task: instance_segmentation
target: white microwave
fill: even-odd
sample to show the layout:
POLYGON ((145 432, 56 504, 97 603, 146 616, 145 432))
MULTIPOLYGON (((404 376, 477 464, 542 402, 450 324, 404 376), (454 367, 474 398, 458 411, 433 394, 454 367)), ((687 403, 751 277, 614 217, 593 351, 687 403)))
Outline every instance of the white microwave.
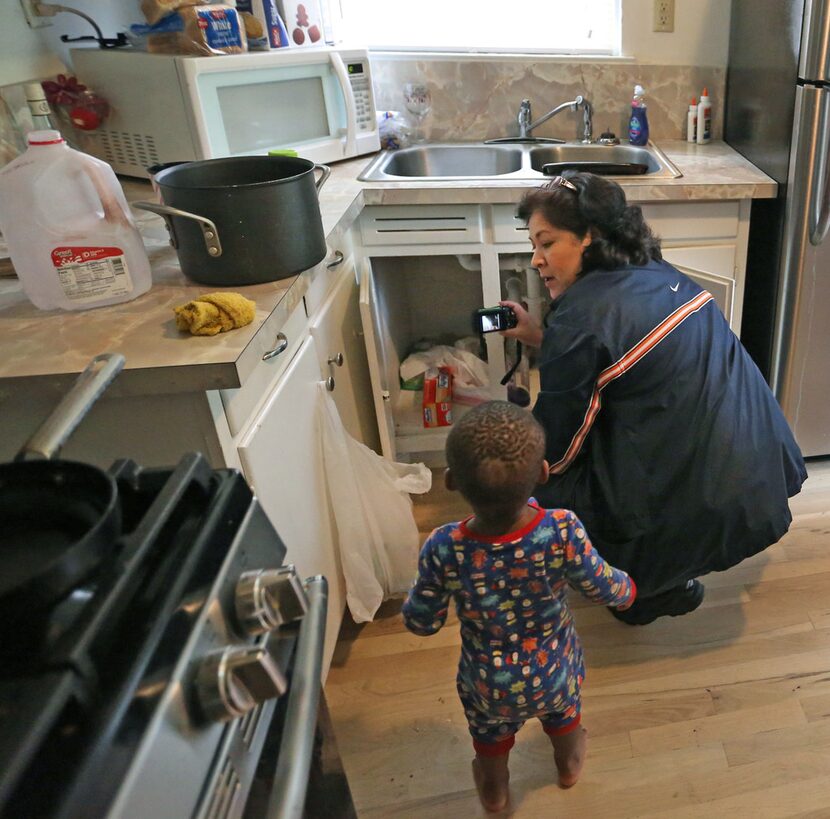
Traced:
POLYGON ((274 149, 294 149, 301 157, 323 164, 380 150, 369 61, 367 50, 321 47, 206 57, 179 56, 117 49, 75 49, 70 53, 78 78, 110 102, 111 110, 103 125, 84 139, 82 149, 108 162, 118 174, 147 177, 147 168, 158 164, 230 156, 263 155, 274 149))

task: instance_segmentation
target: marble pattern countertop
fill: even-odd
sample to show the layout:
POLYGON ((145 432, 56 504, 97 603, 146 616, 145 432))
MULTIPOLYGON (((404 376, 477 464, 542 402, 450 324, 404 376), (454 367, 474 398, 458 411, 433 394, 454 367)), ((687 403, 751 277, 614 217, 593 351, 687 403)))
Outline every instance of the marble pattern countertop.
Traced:
MULTIPOLYGON (((110 395, 132 395, 237 387, 244 382, 269 340, 256 337, 258 332, 276 333, 324 264, 289 279, 244 288, 243 293, 257 303, 256 317, 252 325, 212 337, 197 337, 177 331, 172 308, 216 288, 194 284, 183 277, 161 219, 145 211, 134 211, 153 265, 153 288, 142 297, 120 305, 77 312, 42 312, 33 307, 22 293, 15 278, 0 280, 0 391, 14 390, 15 384, 42 385, 52 392, 63 392, 94 355, 106 351, 121 352, 126 358, 126 368, 110 389, 110 395)), ((459 186, 457 182, 403 183, 360 183, 356 178, 372 157, 362 157, 334 164, 331 175, 321 191, 320 202, 324 228, 331 251, 336 251, 338 236, 349 229, 365 205, 516 203, 524 190, 539 183, 476 181, 459 186)), ((641 177, 623 182, 629 201, 699 200, 773 198, 777 184, 722 142, 700 146, 678 141, 657 144, 684 175, 677 179, 650 180, 641 177)), ((152 197, 149 183, 122 179, 129 200, 152 197)))

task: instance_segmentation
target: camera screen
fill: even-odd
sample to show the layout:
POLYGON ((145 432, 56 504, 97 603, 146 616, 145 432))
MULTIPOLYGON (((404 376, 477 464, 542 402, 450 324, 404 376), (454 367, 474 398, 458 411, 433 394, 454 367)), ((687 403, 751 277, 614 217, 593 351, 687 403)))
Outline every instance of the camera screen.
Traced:
POLYGON ((489 332, 499 330, 501 329, 501 317, 499 313, 497 313, 490 315, 486 314, 481 316, 481 322, 482 332, 489 332))

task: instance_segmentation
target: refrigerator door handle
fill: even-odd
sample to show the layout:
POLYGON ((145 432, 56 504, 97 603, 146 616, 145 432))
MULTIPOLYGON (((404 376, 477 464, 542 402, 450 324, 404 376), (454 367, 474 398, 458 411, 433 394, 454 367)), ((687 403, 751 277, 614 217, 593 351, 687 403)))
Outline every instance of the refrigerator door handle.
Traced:
POLYGON ((804 8, 798 76, 807 81, 827 81, 830 77, 830 4, 825 0, 802 0, 802 2, 785 5, 801 6, 803 1, 804 8))
POLYGON ((811 183, 811 201, 808 209, 809 217, 809 237, 812 245, 817 246, 823 242, 830 226, 830 157, 830 91, 825 90, 820 94, 821 103, 820 126, 818 130, 818 143, 815 149, 815 161, 811 183))

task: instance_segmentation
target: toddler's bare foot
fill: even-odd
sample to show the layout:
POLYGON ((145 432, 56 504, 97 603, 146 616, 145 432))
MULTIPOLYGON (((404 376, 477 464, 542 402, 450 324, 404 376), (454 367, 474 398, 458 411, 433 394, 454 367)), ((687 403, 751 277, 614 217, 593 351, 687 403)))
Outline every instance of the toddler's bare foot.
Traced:
POLYGON ((481 803, 487 811, 496 812, 503 810, 507 805, 509 797, 508 784, 509 780, 508 761, 507 755, 491 757, 477 756, 472 763, 473 775, 481 803))
POLYGON ((561 788, 569 788, 576 784, 584 764, 587 751, 587 730, 580 727, 569 733, 558 736, 550 736, 554 751, 554 757, 559 776, 559 783, 561 788))

